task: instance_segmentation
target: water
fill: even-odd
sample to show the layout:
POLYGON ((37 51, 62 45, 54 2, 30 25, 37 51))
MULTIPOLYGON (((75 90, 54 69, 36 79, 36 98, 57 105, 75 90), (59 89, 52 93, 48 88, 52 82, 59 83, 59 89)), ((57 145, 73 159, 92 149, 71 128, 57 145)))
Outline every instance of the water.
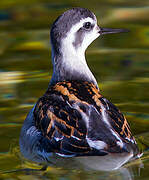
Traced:
POLYGON ((108 35, 97 39, 89 48, 87 52, 87 58, 89 66, 96 77, 103 95, 117 105, 126 116, 131 126, 132 131, 138 142, 140 149, 145 150, 149 145, 149 58, 149 0, 144 1, 136 0, 131 1, 127 0, 115 0, 111 1, 107 0, 92 0, 91 2, 75 1, 67 1, 59 2, 44 0, 30 0, 20 1, 16 0, 12 1, 2 0, 0 2, 0 179, 19 179, 23 180, 32 179, 57 179, 61 180, 88 179, 115 179, 119 180, 124 179, 141 179, 146 180, 149 176, 149 153, 147 149, 141 159, 127 164, 120 170, 111 172, 100 172, 86 168, 74 168, 70 162, 70 167, 58 167, 52 166, 45 172, 30 171, 26 170, 22 171, 19 169, 29 168, 38 169, 42 167, 27 161, 20 155, 18 142, 21 127, 26 115, 36 101, 45 91, 52 73, 52 67, 50 57, 51 52, 49 48, 49 28, 55 18, 67 9, 76 6, 86 7, 92 10, 97 16, 100 25, 104 27, 126 28, 130 30, 130 33, 112 35, 108 35))

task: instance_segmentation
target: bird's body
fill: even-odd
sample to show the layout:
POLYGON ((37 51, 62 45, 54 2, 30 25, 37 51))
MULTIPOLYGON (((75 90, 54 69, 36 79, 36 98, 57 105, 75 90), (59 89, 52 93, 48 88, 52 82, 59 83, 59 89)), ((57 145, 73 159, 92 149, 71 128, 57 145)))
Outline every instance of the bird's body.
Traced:
MULTIPOLYGON (((53 74, 49 86, 45 94, 39 99, 34 107, 28 115, 21 130, 20 143, 20 147, 22 154, 27 158, 39 162, 48 162, 53 154, 63 157, 89 157, 94 156, 103 157, 117 155, 117 157, 124 157, 119 165, 115 164, 116 169, 130 159, 138 155, 138 148, 134 138, 131 133, 130 128, 123 114, 109 101, 101 95, 96 80, 87 65, 85 58, 85 51, 89 44, 101 34, 110 33, 114 33, 108 29, 104 29, 97 26, 97 21, 95 15, 87 9, 81 8, 74 8, 74 9, 67 11, 55 21, 52 27, 51 34, 52 52, 53 74)), ((114 32, 122 32, 123 31, 118 29, 114 32)))

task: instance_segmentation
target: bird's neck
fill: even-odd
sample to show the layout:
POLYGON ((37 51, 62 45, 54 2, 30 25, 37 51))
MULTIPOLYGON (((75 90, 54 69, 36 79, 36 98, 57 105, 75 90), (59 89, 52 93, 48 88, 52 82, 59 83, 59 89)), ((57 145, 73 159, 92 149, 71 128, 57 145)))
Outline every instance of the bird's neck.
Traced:
POLYGON ((54 84, 61 81, 73 81, 71 80, 80 81, 87 81, 93 83, 97 88, 98 86, 97 82, 94 76, 90 70, 86 62, 85 55, 85 50, 81 50, 81 48, 78 50, 72 47, 64 47, 60 49, 62 50, 60 51, 56 51, 56 54, 53 48, 52 49, 52 55, 53 71, 52 80, 51 78, 50 84, 54 84))

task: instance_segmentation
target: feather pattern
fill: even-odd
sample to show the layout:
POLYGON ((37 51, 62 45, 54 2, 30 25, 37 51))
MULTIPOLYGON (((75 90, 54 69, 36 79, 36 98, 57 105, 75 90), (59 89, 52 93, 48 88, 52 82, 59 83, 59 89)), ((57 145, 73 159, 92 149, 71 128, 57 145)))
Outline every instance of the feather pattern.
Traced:
POLYGON ((50 145, 48 149, 45 150, 48 152, 54 152, 60 155, 65 156, 73 156, 96 155, 105 155, 108 153, 126 152, 130 152, 130 145, 136 152, 137 148, 135 140, 130 131, 130 129, 126 119, 118 109, 109 101, 101 95, 99 91, 94 84, 88 82, 74 81, 63 81, 49 87, 45 94, 39 99, 34 110, 34 114, 35 124, 36 127, 48 141, 50 145))
POLYGON ((105 167, 108 169, 114 169, 118 168, 133 157, 138 156, 139 152, 134 138, 131 133, 130 128, 125 117, 122 114, 113 104, 101 95, 96 79, 90 70, 86 62, 85 55, 86 48, 98 37, 104 34, 126 32, 126 30, 122 29, 101 28, 97 24, 97 20, 94 14, 87 9, 83 8, 74 8, 67 11, 57 18, 57 19, 53 24, 51 30, 52 59, 53 69, 53 75, 46 93, 38 100, 36 104, 28 114, 21 131, 20 140, 20 149, 23 155, 28 159, 42 163, 47 163, 56 155, 64 157, 79 157, 74 159, 84 160, 88 157, 93 160, 93 164, 95 158, 90 156, 100 156, 100 160, 95 162, 95 166, 102 169, 105 167), (86 156, 82 158, 79 156, 86 156))

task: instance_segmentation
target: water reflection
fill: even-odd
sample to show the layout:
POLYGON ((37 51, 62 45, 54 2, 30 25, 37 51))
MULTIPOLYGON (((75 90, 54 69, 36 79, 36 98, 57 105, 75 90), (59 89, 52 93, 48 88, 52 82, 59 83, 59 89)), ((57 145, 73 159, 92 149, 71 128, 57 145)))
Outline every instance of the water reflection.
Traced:
MULTIPOLYGON (((128 28, 131 32, 125 35, 121 35, 121 37, 111 36, 100 38, 88 49, 87 54, 88 63, 97 78, 98 82, 103 94, 120 108, 125 114, 138 141, 140 149, 146 149, 149 145, 149 135, 148 131, 149 127, 149 71, 149 20, 149 1, 144 1, 136 0, 132 1, 126 0, 115 0, 111 1, 101 0, 97 0, 85 2, 81 1, 53 1, 55 0, 45 1, 37 0, 36 3, 33 1, 15 1, 1 0, 0 3, 0 145, 0 179, 62 179, 84 179, 103 180, 108 179, 112 180, 131 179, 142 179, 147 180, 149 176, 149 153, 147 150, 142 158, 144 168, 140 169, 139 160, 133 161, 129 163, 119 170, 110 172, 100 172, 89 168, 90 163, 83 164, 78 161, 72 169, 69 167, 62 167, 58 165, 49 166, 46 172, 23 172, 19 169, 28 168, 39 168, 37 164, 29 163, 21 157, 19 153, 18 142, 21 127, 27 113, 31 107, 45 91, 48 85, 51 73, 49 37, 49 28, 52 21, 67 8, 72 8, 72 6, 78 6, 87 7, 95 12, 99 20, 100 25, 110 27, 117 27, 128 28), (17 172, 3 174, 1 171, 7 171, 18 170, 17 172), (14 145, 11 144, 14 139, 15 141, 14 145)), ((65 162, 69 166, 72 162, 65 162)))
POLYGON ((140 176, 141 171, 143 167, 143 164, 140 159, 138 159, 129 163, 117 170, 109 171, 97 171, 97 167, 94 168, 90 163, 90 169, 87 163, 85 166, 85 164, 79 163, 79 161, 75 159, 77 158, 66 158, 68 159, 62 158, 57 158, 56 161, 49 163, 49 165, 46 171, 40 171, 40 167, 41 169, 43 167, 36 164, 31 163, 25 160, 21 167, 15 170, 2 172, 4 173, 1 174, 6 176, 11 177, 13 173, 14 178, 15 177, 20 177, 36 179, 47 179, 51 178, 58 179, 62 177, 65 179, 82 179, 89 180, 91 179, 96 180, 100 179, 101 180, 107 179, 114 180, 133 180, 140 176))

